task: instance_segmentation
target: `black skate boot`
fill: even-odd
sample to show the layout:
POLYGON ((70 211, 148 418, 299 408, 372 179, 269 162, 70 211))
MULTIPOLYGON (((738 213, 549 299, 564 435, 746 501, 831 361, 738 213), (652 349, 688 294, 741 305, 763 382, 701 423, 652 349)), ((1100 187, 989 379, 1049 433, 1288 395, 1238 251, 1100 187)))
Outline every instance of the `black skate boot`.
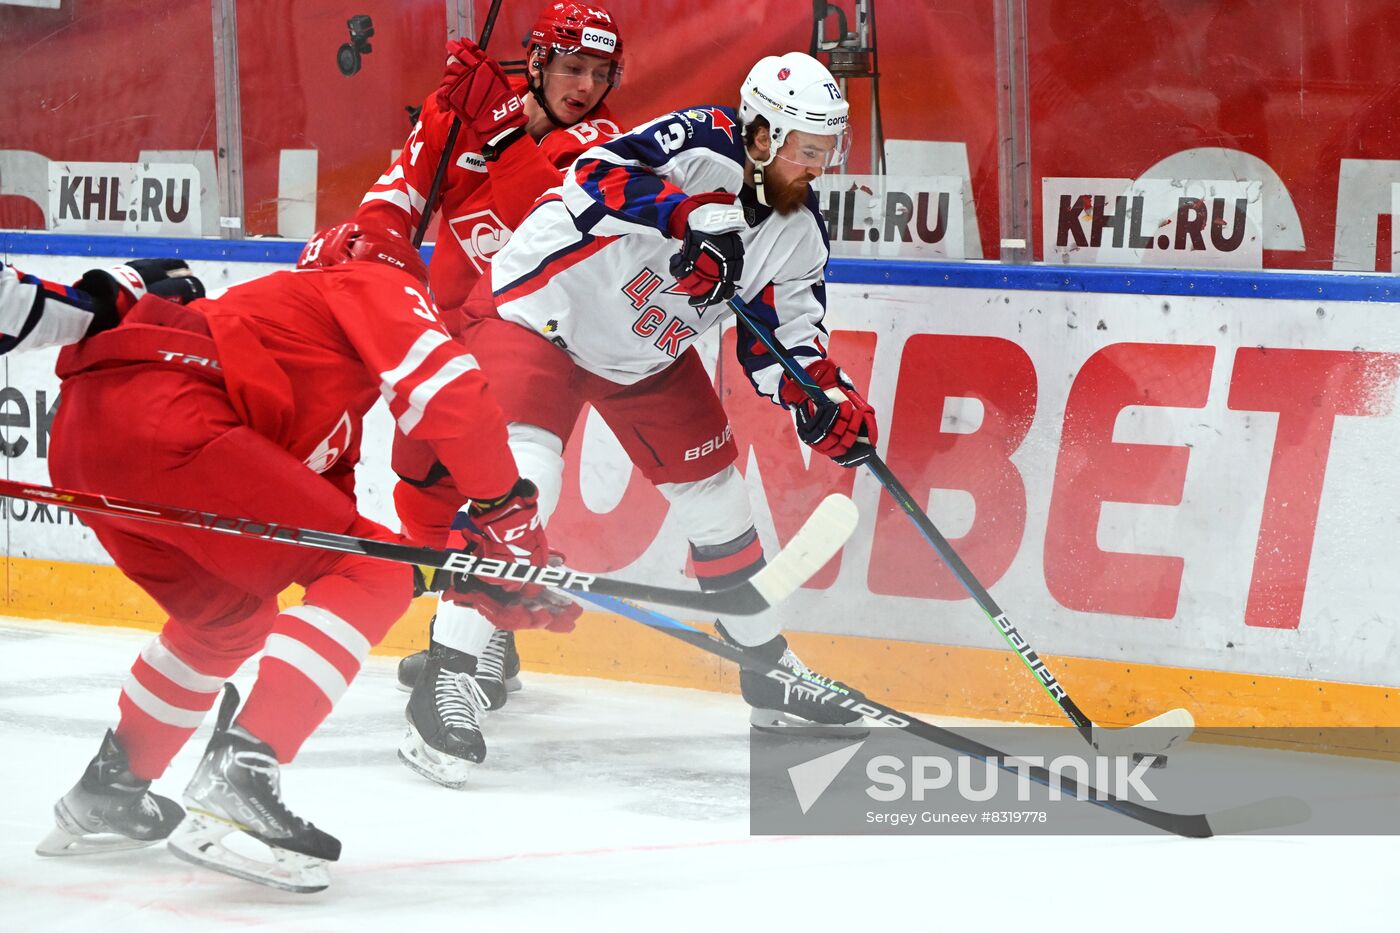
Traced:
POLYGON ((80 855, 145 847, 168 837, 184 817, 183 809, 174 800, 149 792, 150 781, 138 779, 129 770, 128 759, 112 730, 108 730, 97 753, 78 782, 54 807, 56 828, 37 845, 36 852, 42 856, 80 855))
MULTIPOLYGON (((778 680, 762 672, 742 668, 740 674, 741 695, 752 708, 750 720, 752 727, 761 731, 778 732, 797 727, 806 735, 828 734, 843 737, 857 737, 867 732, 863 715, 849 707, 866 699, 861 692, 839 681, 812 671, 790 650, 784 637, 780 634, 766 644, 743 649, 791 673, 792 680, 778 680)), ((717 622, 717 628, 724 640, 741 647, 717 622)))
POLYGON ((407 693, 411 693, 419 680, 426 665, 428 654, 427 649, 406 656, 401 659, 397 667, 397 673, 398 689, 407 693))
MULTIPOLYGON (((488 709, 496 709, 505 704, 504 698, 498 703, 494 702, 493 688, 484 681, 483 675, 492 675, 494 661, 490 659, 500 653, 499 642, 504 641, 504 657, 500 664, 500 680, 506 693, 518 692, 523 685, 519 677, 521 666, 513 632, 497 630, 492 637, 480 660, 478 677, 492 702, 488 709)), ((426 664, 428 651, 424 650, 404 657, 399 663, 397 669, 398 688, 405 692, 411 692, 418 681, 426 664)))
POLYGON ((437 783, 453 788, 465 786, 472 765, 481 763, 486 758, 486 747, 480 723, 489 701, 477 679, 477 658, 432 641, 423 673, 414 689, 406 710, 409 730, 399 748, 399 758, 411 769, 437 783))
POLYGON ((290 812, 280 798, 280 769, 272 749, 231 722, 240 699, 233 685, 227 683, 213 737, 184 794, 188 817, 168 843, 173 853, 182 859, 250 881, 298 893, 311 893, 325 889, 329 883, 327 863, 339 859, 340 841, 290 812), (267 846, 272 861, 251 858, 224 847, 223 838, 239 831, 267 846))
POLYGON ((509 693, 519 690, 521 685, 519 680, 520 660, 516 650, 514 632, 496 628, 478 660, 476 678, 487 698, 486 710, 496 710, 505 705, 509 693))

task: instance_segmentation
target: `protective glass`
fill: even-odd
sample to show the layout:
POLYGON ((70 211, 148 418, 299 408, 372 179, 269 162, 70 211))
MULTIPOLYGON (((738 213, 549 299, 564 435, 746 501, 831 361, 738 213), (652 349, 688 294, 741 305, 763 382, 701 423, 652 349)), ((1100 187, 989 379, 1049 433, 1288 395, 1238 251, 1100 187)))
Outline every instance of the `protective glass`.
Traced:
POLYGON ((805 168, 831 169, 844 164, 849 149, 850 139, 848 131, 844 129, 835 136, 793 130, 786 134, 782 145, 777 153, 777 157, 805 168))
POLYGON ((542 75, 559 80, 574 82, 591 76, 594 82, 605 84, 612 89, 620 85, 622 74, 622 62, 604 59, 589 54, 555 49, 548 57, 541 71, 542 75))

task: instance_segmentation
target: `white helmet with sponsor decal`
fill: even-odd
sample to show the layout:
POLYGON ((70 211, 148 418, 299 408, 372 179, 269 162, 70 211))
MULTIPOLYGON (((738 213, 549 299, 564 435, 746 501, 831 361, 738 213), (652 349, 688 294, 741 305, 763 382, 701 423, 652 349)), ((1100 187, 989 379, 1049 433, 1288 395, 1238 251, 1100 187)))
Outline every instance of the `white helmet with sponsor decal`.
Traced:
POLYGON ((741 88, 739 116, 745 127, 761 116, 768 123, 772 142, 765 165, 772 161, 789 133, 795 131, 836 138, 836 145, 827 151, 820 167, 829 168, 843 163, 849 142, 848 129, 849 107, 831 73, 816 59, 802 52, 790 52, 780 56, 767 56, 752 67, 741 88))

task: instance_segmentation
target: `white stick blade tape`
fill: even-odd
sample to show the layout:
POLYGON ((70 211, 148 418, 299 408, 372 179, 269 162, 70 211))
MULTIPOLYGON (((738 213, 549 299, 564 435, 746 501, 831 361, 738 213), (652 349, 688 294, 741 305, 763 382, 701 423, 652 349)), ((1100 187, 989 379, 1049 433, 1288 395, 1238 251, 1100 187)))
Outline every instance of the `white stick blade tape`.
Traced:
POLYGON ((848 496, 834 493, 825 498, 789 542, 768 565, 749 581, 771 606, 790 595, 822 568, 842 547, 854 531, 859 520, 859 510, 848 496))
POLYGON ((1125 728, 1110 729, 1097 725, 1093 726, 1094 747, 1111 756, 1128 756, 1134 754, 1152 754, 1159 753, 1184 741, 1195 728, 1195 721, 1188 710, 1177 708, 1145 721, 1125 728))

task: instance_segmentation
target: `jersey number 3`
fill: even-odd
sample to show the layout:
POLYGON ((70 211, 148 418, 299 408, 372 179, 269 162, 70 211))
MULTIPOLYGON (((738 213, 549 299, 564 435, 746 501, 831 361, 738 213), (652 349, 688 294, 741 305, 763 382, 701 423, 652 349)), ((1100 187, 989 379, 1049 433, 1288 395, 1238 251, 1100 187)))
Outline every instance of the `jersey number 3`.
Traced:
POLYGON ((655 139, 663 151, 667 153, 675 152, 682 146, 685 140, 685 130, 677 123, 672 123, 667 127, 657 130, 654 134, 655 139))

